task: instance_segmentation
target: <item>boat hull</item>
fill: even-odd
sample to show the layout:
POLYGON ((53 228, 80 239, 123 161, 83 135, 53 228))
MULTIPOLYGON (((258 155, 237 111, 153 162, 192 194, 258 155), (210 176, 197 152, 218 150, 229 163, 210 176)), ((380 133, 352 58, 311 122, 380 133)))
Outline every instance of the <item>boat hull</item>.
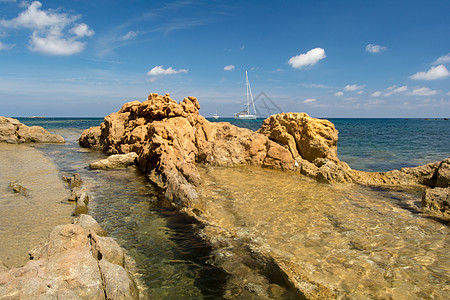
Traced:
POLYGON ((233 119, 246 120, 254 120, 258 117, 255 115, 237 115, 233 117, 235 118, 233 119))

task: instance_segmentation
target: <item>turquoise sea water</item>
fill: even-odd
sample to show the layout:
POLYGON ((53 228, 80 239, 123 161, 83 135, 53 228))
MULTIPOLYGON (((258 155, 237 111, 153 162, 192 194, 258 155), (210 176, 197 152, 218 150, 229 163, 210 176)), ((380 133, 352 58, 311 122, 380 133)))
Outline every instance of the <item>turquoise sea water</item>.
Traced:
MULTIPOLYGON (((41 119, 19 118, 20 121, 29 126, 38 125, 65 137, 67 142, 63 145, 36 145, 60 167, 61 174, 79 173, 91 195, 90 212, 108 232, 112 236, 120 243, 137 262, 137 266, 147 286, 149 297, 159 299, 215 299, 221 297, 227 275, 220 270, 208 264, 209 247, 195 237, 196 223, 179 214, 175 211, 162 205, 162 192, 136 170, 99 171, 88 169, 89 163, 106 157, 106 153, 80 148, 76 142, 83 130, 92 126, 97 126, 104 120, 100 118, 47 118, 41 119)), ((397 168, 415 166, 439 160, 450 156, 450 120, 400 119, 330 119, 339 131, 338 154, 341 160, 348 162, 352 168, 369 171, 384 171, 397 168)), ((263 120, 252 120, 242 121, 231 119, 219 119, 210 121, 227 121, 235 125, 255 130, 261 126, 263 120)))

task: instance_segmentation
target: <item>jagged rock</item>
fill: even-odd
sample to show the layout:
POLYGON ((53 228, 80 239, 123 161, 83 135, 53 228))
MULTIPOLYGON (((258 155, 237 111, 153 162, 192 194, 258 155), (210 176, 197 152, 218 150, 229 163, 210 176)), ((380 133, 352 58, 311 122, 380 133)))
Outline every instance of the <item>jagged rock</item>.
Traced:
POLYGON ((64 143, 65 141, 63 137, 59 135, 55 135, 50 133, 45 129, 41 127, 37 126, 33 126, 29 127, 21 123, 16 119, 10 118, 0 117, 0 142, 13 143, 13 144, 20 143, 64 143))
POLYGON ((99 265, 103 278, 104 285, 106 296, 107 294, 107 299, 139 299, 138 294, 138 290, 136 284, 131 277, 129 272, 128 272, 123 268, 104 259, 100 259, 99 265))
POLYGON ((80 175, 77 173, 76 173, 71 176, 72 177, 62 176, 62 178, 68 185, 71 190, 73 190, 73 189, 81 186, 82 185, 82 181, 80 175))
POLYGON ((102 228, 92 216, 86 214, 82 214, 78 216, 78 217, 74 219, 74 224, 77 224, 84 228, 89 230, 92 231, 99 236, 105 236, 107 235, 106 231, 102 228))
POLYGON ((27 188, 23 187, 23 186, 15 182, 11 182, 9 186, 12 190, 14 193, 21 194, 25 196, 29 195, 28 194, 28 192, 27 188))
MULTIPOLYGON (((106 253, 117 251, 114 243, 114 250, 108 249, 112 242, 102 244, 102 259, 98 260, 98 252, 94 256, 90 250, 98 244, 91 242, 93 234, 99 239, 106 239, 97 236, 91 229, 82 227, 82 223, 57 226, 52 231, 47 242, 35 248, 30 261, 22 267, 10 269, 0 275, 0 298, 5 299, 115 299, 138 299, 138 293, 135 280, 128 271, 121 266, 109 261, 106 253)), ((86 223, 92 226, 93 218, 86 223)), ((84 219, 89 219, 89 217, 81 217, 77 220, 84 219)))
POLYGON ((76 205, 74 211, 72 215, 75 216, 82 214, 86 214, 88 211, 89 196, 88 195, 86 192, 80 192, 78 196, 77 194, 76 205))
POLYGON ((83 136, 79 138, 79 144, 84 147, 89 147, 92 145, 100 145, 100 141, 99 140, 101 133, 100 127, 96 126, 85 130, 83 136))
POLYGON ((124 168, 126 167, 135 165, 137 160, 138 156, 135 152, 129 152, 131 153, 123 154, 117 154, 109 156, 107 159, 103 159, 99 161, 90 164, 89 167, 92 169, 113 169, 124 168))
POLYGON ((450 158, 447 158, 440 163, 436 174, 436 182, 435 186, 444 188, 446 187, 450 187, 450 158))
POLYGON ((440 214, 443 217, 448 220, 450 220, 450 187, 444 188, 437 187, 435 188, 431 188, 426 190, 423 196, 422 201, 422 208, 424 211, 428 211, 440 214))
POLYGON ((331 160, 338 161, 337 150, 338 132, 330 121, 313 118, 309 117, 306 113, 280 113, 282 114, 272 115, 264 121, 262 126, 257 132, 266 135, 272 140, 287 146, 291 153, 294 159, 300 157, 311 162, 319 158, 325 158, 331 160))

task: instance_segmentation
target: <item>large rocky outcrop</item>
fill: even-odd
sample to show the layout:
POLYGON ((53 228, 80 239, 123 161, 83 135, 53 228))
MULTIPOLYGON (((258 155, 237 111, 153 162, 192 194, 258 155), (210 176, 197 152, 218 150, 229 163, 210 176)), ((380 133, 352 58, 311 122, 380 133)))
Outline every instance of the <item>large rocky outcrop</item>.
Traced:
POLYGON ((24 143, 64 143, 65 141, 62 136, 49 133, 47 130, 39 126, 33 126, 29 127, 21 123, 17 119, 2 117, 0 115, 0 142, 13 143, 11 144, 24 143))
MULTIPOLYGON (((169 94, 164 95, 150 94, 147 100, 142 102, 136 101, 127 103, 117 112, 106 117, 100 127, 94 127, 84 131, 79 140, 80 146, 102 149, 112 154, 138 153, 137 166, 165 191, 166 199, 182 211, 201 220, 205 209, 197 196, 196 187, 202 183, 197 167, 199 163, 217 166, 253 165, 297 172, 324 182, 343 182, 377 185, 418 184, 434 187, 448 184, 449 159, 439 163, 434 163, 414 168, 407 168, 381 173, 374 173, 352 170, 346 163, 339 160, 337 156, 337 146, 338 132, 330 121, 312 118, 304 113, 291 113, 274 115, 265 120, 261 129, 256 132, 234 126, 228 123, 211 123, 199 114, 200 105, 195 97, 188 97, 179 103, 170 98, 169 94)), ((280 272, 285 274, 293 286, 304 284, 302 280, 297 278, 294 272, 279 265, 280 272)), ((233 233, 215 226, 206 226, 216 232, 222 232, 221 236, 233 237, 233 233)), ((223 238, 222 244, 238 242, 236 238, 223 238)), ((214 244, 215 237, 209 236, 207 240, 214 244)), ((252 253, 252 257, 258 254, 252 253)))
POLYGON ((82 215, 75 220, 74 224, 56 226, 51 233, 47 242, 34 248, 30 253, 30 261, 22 267, 10 269, 0 275, 0 298, 5 299, 138 299, 139 295, 136 283, 132 275, 127 269, 126 258, 122 249, 112 238, 103 236, 104 232, 95 220, 87 215, 82 215))
POLYGON ((192 212, 202 208, 196 203, 197 195, 194 187, 202 182, 195 163, 205 163, 223 166, 242 165, 257 165, 285 169, 296 169, 296 163, 288 149, 271 140, 267 137, 247 129, 239 128, 228 123, 212 123, 208 121, 198 113, 200 106, 195 97, 188 97, 179 103, 170 98, 168 94, 162 96, 155 94, 150 94, 145 102, 136 101, 125 104, 118 112, 105 117, 104 121, 99 128, 90 128, 83 133, 79 140, 80 145, 87 147, 100 148, 112 154, 119 154, 134 152, 138 154, 138 164, 141 170, 149 175, 152 180, 165 189, 167 199, 181 208, 188 208, 192 212))
POLYGON ((195 202, 197 198, 195 188, 201 182, 196 163, 203 163, 221 166, 252 165, 289 170, 297 170, 304 175, 326 182, 344 182, 374 185, 419 184, 432 187, 449 185, 450 159, 428 165, 385 172, 365 172, 351 169, 346 163, 339 160, 337 156, 338 132, 332 123, 327 120, 311 118, 305 113, 284 113, 272 116, 265 120, 261 128, 256 132, 226 123, 211 123, 199 114, 200 105, 195 97, 188 97, 178 103, 167 95, 150 94, 144 102, 135 101, 127 103, 117 112, 106 117, 100 127, 93 127, 84 131, 79 140, 81 146, 102 149, 112 154, 124 154, 134 152, 138 155, 137 162, 140 169, 165 190, 166 198, 180 208, 186 208, 190 212, 201 210, 201 205, 195 202))

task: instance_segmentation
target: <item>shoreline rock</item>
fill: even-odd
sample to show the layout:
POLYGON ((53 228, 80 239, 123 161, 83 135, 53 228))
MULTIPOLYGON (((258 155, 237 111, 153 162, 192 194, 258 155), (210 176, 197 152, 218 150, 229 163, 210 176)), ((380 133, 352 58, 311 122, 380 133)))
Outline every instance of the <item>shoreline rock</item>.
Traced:
MULTIPOLYGON (((144 102, 135 101, 124 104, 118 112, 105 117, 104 122, 98 127, 85 130, 79 140, 80 146, 101 149, 112 154, 138 153, 137 164, 141 171, 165 191, 165 197, 168 202, 182 212, 195 218, 211 228, 202 216, 205 212, 196 190, 202 181, 196 165, 228 166, 251 165, 296 172, 320 181, 330 183, 352 183, 377 186, 420 185, 433 188, 438 185, 448 185, 450 159, 413 168, 407 168, 385 172, 365 172, 351 169, 346 163, 339 160, 337 156, 338 132, 330 121, 310 118, 306 113, 291 113, 274 115, 265 120, 262 127, 256 132, 223 122, 211 123, 199 114, 200 105, 195 97, 188 97, 178 103, 166 95, 150 94, 144 102)), ((219 244, 226 245, 235 239, 234 234, 224 229, 207 231, 204 239, 214 245, 217 233, 223 238, 219 244)), ((301 288, 306 283, 287 266, 283 267, 279 264, 280 270, 285 273, 288 281, 305 295, 305 290, 301 288)), ((319 294, 327 294, 326 288, 315 286, 319 294)), ((309 289, 315 283, 307 283, 309 289)))
POLYGON ((124 252, 114 239, 104 236, 104 232, 93 218, 87 215, 81 215, 71 224, 56 226, 50 234, 48 241, 30 251, 30 261, 22 267, 10 269, 0 275, 0 298, 58 298, 105 299, 140 299, 136 281, 127 266, 124 252))
POLYGON ((12 144, 23 143, 66 143, 63 137, 59 135, 52 134, 45 129, 39 126, 32 126, 30 127, 23 124, 18 120, 13 118, 8 118, 0 116, 0 142, 4 142, 12 144))

